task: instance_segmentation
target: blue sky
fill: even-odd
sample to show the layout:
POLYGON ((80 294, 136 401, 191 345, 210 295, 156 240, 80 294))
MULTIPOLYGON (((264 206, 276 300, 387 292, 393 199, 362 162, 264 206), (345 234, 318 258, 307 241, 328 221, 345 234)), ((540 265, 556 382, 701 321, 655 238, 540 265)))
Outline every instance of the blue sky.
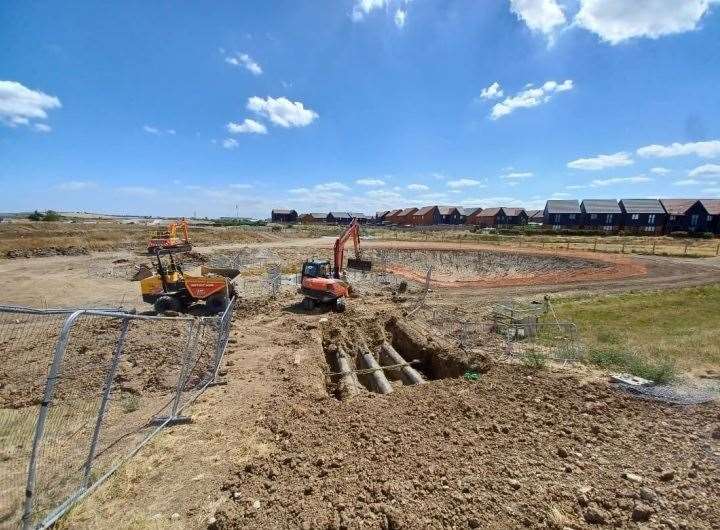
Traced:
POLYGON ((720 3, 715 0, 355 0, 207 2, 43 2, 7 0, 0 7, 0 211, 52 209, 166 215, 240 215, 266 217, 271 207, 291 207, 303 211, 349 210, 370 212, 385 208, 434 204, 542 207, 547 198, 720 197, 720 3))

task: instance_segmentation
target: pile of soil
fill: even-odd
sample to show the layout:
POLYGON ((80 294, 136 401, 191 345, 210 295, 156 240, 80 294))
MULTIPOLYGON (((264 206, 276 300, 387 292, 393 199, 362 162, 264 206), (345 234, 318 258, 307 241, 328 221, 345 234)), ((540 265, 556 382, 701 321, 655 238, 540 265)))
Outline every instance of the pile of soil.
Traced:
POLYGON ((88 249, 84 247, 73 246, 63 247, 58 247, 52 246, 50 247, 27 249, 12 249, 6 252, 6 257, 10 259, 19 258, 47 257, 52 256, 72 256, 87 255, 90 253, 88 249))
MULTIPOLYGON (((708 528, 720 521, 720 505, 715 501, 720 478, 720 448, 719 405, 710 404, 681 408, 635 399, 611 389, 605 382, 587 382, 568 372, 536 372, 522 366, 498 365, 474 382, 462 378, 433 381, 422 386, 400 387, 390 396, 369 394, 342 402, 300 391, 294 377, 271 401, 259 426, 275 443, 274 452, 236 468, 223 487, 228 500, 210 520, 209 528, 414 528, 437 527, 478 528, 513 528, 518 527, 583 528, 593 525, 628 527, 646 524, 653 528, 708 528)), ((308 375, 293 369, 298 383, 308 375)))

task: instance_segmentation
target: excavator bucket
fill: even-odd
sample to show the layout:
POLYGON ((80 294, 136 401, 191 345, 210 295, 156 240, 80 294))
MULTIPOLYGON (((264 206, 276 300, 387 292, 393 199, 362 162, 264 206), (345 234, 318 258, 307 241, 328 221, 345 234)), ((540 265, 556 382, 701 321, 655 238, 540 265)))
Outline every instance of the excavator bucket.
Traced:
POLYGON ((353 269, 364 271, 370 271, 372 268, 372 261, 368 260, 348 258, 347 267, 353 269))

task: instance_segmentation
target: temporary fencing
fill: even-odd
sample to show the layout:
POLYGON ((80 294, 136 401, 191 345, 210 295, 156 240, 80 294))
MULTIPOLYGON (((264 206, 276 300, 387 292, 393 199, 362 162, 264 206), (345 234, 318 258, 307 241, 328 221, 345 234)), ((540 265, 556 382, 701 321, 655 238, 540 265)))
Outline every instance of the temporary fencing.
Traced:
POLYGON ((0 527, 45 528, 52 524, 76 502, 92 491, 166 426, 189 420, 181 413, 215 380, 227 342, 235 303, 234 298, 221 315, 213 317, 175 317, 149 316, 107 309, 45 310, 0 306, 0 452, 0 527))

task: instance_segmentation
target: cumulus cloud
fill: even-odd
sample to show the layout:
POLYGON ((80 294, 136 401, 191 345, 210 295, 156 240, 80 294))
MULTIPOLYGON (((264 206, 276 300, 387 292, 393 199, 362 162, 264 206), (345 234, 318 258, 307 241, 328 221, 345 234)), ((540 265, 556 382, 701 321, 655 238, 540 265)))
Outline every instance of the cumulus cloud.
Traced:
POLYGON ((353 6, 352 19, 355 21, 360 21, 364 19, 368 14, 374 10, 383 8, 387 5, 387 0, 356 0, 354 7, 353 6))
POLYGON ((693 178, 698 177, 720 177, 720 165, 714 164, 705 164, 695 168, 688 173, 689 177, 693 178))
POLYGON ((634 162, 629 153, 625 152, 618 152, 618 153, 607 155, 598 155, 592 158, 581 158, 567 163, 567 167, 572 169, 589 170, 600 170, 612 167, 620 167, 632 165, 634 162))
POLYGON ((230 184, 229 187, 234 189, 245 190, 253 188, 253 184, 241 183, 239 184, 230 184))
POLYGON ((397 27, 399 28, 403 28, 405 24, 407 13, 405 10, 401 9, 397 9, 394 16, 394 21, 397 27))
POLYGON ((472 187, 476 187, 483 186, 482 182, 478 181, 478 180, 466 178, 456 180, 448 181, 447 186, 454 189, 458 189, 472 187))
POLYGON ((324 191, 348 191, 351 189, 346 185, 336 181, 320 184, 315 185, 313 189, 316 191, 326 192, 324 191))
POLYGON ((490 116, 491 120, 496 120, 511 113, 520 108, 531 108, 549 102, 556 93, 572 90, 574 86, 573 81, 568 79, 561 83, 554 81, 547 81, 540 87, 533 87, 532 85, 513 96, 508 97, 493 106, 490 116))
POLYGON ((680 156, 695 155, 704 158, 712 158, 720 156, 720 140, 713 140, 711 141, 692 142, 683 144, 676 142, 669 145, 659 145, 655 144, 642 147, 636 150, 638 155, 647 158, 651 157, 664 158, 680 156))
POLYGON ((629 39, 643 37, 656 39, 662 36, 694 30, 704 15, 710 11, 711 0, 580 0, 580 9, 575 18, 575 24, 596 34, 603 40, 614 45, 629 39))
POLYGON ((29 126, 40 132, 50 132, 50 127, 45 124, 35 122, 35 120, 46 120, 48 116, 47 111, 63 106, 57 97, 46 94, 40 91, 31 90, 18 82, 0 80, 0 123, 10 127, 16 127, 20 125, 29 126))
POLYGON ((260 97, 254 96, 248 99, 247 105, 247 109, 259 115, 268 119, 274 124, 285 128, 294 127, 303 127, 310 124, 320 116, 312 109, 306 109, 301 102, 293 102, 284 97, 276 98, 268 97, 264 99, 260 97))
POLYGON ((82 191, 97 188, 97 184, 91 181, 87 181, 71 180, 72 181, 63 182, 54 187, 56 189, 62 191, 82 191))
POLYGON ((533 31, 537 31, 547 35, 553 32, 556 28, 565 24, 566 19, 562 9, 556 0, 510 0, 510 10, 533 31))
POLYGON ((225 62, 234 66, 243 67, 254 75, 261 75, 263 72, 262 67, 246 53, 235 53, 234 55, 230 55, 225 57, 225 62))
POLYGON ((504 93, 499 83, 495 82, 490 85, 481 91, 480 96, 483 99, 495 99, 503 97, 504 93))
POLYGON ((654 167, 650 169, 650 173, 651 172, 655 174, 662 175, 668 174, 672 171, 668 169, 663 167, 654 167))
POLYGON ((231 138, 227 138, 222 141, 222 147, 226 149, 231 150, 236 149, 239 145, 239 144, 235 139, 231 138))
POLYGON ((417 191, 415 192, 422 191, 426 191, 430 190, 429 186, 422 184, 414 183, 407 185, 407 189, 411 191, 417 191))
POLYGON ((652 179, 643 175, 637 175, 639 176, 625 177, 620 177, 601 179, 596 179, 591 182, 590 187, 604 187, 609 186, 615 184, 635 184, 644 183, 652 181, 652 179))
POLYGON ((355 181, 357 185, 372 187, 380 187, 385 186, 386 182, 380 179, 364 178, 363 179, 359 179, 355 181))
POLYGON ((263 124, 251 119, 246 119, 241 123, 229 122, 226 126, 229 133, 234 134, 267 134, 267 127, 263 124))

